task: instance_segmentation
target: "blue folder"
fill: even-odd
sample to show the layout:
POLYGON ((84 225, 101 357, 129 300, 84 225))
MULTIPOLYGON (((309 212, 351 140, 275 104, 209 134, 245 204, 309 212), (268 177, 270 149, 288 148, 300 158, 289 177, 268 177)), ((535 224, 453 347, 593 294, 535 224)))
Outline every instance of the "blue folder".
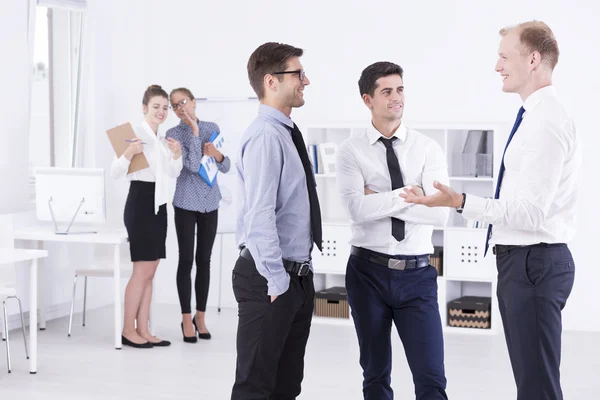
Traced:
MULTIPOLYGON (((213 187, 216 182, 217 173, 216 172, 212 180, 211 180, 208 174, 211 172, 213 168, 218 170, 216 160, 212 157, 207 157, 206 161, 203 164, 202 162, 198 173, 209 186, 213 187)), ((213 131, 209 139, 209 142, 213 142, 218 137, 219 133, 215 131, 213 131)))

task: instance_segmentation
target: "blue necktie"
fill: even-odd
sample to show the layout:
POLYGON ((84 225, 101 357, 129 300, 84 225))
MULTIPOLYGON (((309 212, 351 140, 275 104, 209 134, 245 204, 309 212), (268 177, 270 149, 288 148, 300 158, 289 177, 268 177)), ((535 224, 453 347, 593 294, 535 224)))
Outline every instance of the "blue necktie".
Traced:
MULTIPOLYGON (((504 160, 504 156, 509 145, 514 135, 520 126, 525 109, 522 106, 519 111, 511 132, 507 141, 503 155, 501 164, 498 176, 496 188, 494 199, 498 199, 499 197, 501 185, 505 169, 504 160)), ((487 253, 488 249, 492 231, 492 223, 488 227, 486 241, 485 246, 484 257, 487 253)))

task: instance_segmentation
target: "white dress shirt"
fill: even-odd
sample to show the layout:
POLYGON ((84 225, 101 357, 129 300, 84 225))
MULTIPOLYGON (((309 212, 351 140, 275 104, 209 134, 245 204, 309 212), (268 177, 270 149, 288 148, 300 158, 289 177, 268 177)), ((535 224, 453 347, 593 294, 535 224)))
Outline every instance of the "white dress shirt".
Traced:
MULTIPOLYGON (((391 190, 391 180, 387 162, 385 145, 378 140, 383 135, 371 125, 364 132, 344 141, 340 146, 337 153, 337 182, 342 201, 349 213, 351 220, 352 238, 350 244, 356 246, 391 255, 414 255, 429 254, 433 253, 432 236, 433 226, 446 226, 450 208, 430 208, 420 205, 406 203, 399 195, 403 189, 391 190), (392 235, 392 216, 405 221, 405 239, 399 243, 392 235), (365 186, 378 193, 365 196, 364 190, 365 186)), ((401 124, 394 135, 398 140, 394 140, 393 147, 399 162, 405 187, 415 185, 421 186, 427 196, 437 191, 433 186, 434 179, 447 185, 449 179, 445 156, 440 146, 433 140, 401 124)))
POLYGON ((504 158, 505 169, 499 199, 487 199, 467 194, 463 214, 465 218, 483 220, 493 224, 490 244, 515 245, 527 245, 539 243, 565 243, 573 238, 575 231, 575 216, 582 159, 580 142, 572 119, 558 100, 553 86, 547 86, 531 94, 524 102, 525 111, 522 122, 512 139, 504 158))
POLYGON ((125 176, 130 181, 134 181, 155 182, 155 213, 158 213, 159 207, 169 201, 170 185, 170 181, 178 177, 182 169, 183 165, 181 155, 177 160, 173 159, 172 154, 165 141, 164 135, 156 135, 145 120, 140 126, 134 129, 137 137, 145 143, 143 153, 148 161, 149 167, 129 174, 127 174, 128 169, 131 162, 123 155, 114 161, 111 166, 110 175, 116 179, 125 176))

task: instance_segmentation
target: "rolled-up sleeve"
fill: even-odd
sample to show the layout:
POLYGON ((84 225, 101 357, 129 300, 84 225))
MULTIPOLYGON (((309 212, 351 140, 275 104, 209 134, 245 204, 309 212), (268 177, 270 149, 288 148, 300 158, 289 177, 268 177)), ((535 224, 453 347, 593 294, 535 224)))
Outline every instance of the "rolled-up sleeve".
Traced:
POLYGON ((282 147, 274 132, 263 131, 253 136, 246 144, 242 152, 243 178, 248 210, 244 216, 244 227, 246 239, 246 246, 254 259, 258 272, 268 280, 268 295, 281 295, 288 290, 290 278, 283 266, 282 256, 276 224, 276 212, 277 197, 283 163, 283 152, 282 147))
POLYGON ((222 162, 217 162, 217 166, 218 170, 222 173, 226 173, 230 170, 231 164, 229 157, 225 156, 222 162))

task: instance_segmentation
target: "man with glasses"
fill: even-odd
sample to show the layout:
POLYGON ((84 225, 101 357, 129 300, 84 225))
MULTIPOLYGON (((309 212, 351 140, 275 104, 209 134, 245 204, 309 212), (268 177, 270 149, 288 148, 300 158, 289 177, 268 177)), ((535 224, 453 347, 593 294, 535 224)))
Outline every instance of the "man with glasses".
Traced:
POLYGON ((231 400, 271 399, 292 400, 300 394, 303 375, 305 349, 310 330, 315 297, 311 259, 313 243, 320 249, 322 242, 321 219, 315 181, 302 134, 290 117, 292 109, 304 105, 304 89, 310 83, 300 62, 303 50, 289 45, 277 43, 265 43, 256 49, 250 57, 247 67, 250 83, 260 101, 258 115, 242 137, 237 165, 239 180, 240 200, 236 233, 241 252, 233 271, 233 289, 239 308, 236 379, 232 391, 231 400))

